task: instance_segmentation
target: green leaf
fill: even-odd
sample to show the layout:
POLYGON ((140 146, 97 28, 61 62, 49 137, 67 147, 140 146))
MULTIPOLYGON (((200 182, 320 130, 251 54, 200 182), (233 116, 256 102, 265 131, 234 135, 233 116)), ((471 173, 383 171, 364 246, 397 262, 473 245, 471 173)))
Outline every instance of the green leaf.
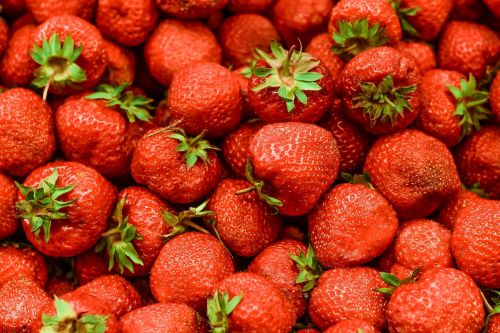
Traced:
POLYGON ((401 281, 395 276, 393 274, 382 272, 379 273, 384 282, 394 287, 398 287, 401 285, 401 281))
POLYGON ((300 81, 313 82, 321 79, 323 76, 322 74, 315 72, 309 72, 305 73, 297 73, 294 75, 294 79, 300 81))

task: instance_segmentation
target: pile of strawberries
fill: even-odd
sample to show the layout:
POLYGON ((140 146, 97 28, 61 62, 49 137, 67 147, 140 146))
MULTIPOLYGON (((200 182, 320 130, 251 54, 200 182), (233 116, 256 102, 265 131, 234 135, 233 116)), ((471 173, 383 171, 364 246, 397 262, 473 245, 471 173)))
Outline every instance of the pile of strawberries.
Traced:
POLYGON ((500 333, 500 0, 1 0, 0 52, 0 333, 381 333, 500 333))

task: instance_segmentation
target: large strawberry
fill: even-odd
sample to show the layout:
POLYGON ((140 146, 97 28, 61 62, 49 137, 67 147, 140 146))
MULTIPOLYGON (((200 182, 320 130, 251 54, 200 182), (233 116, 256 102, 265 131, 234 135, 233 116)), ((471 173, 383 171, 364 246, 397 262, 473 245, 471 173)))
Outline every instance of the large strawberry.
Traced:
POLYGON ((46 255, 68 257, 78 254, 93 246, 107 228, 107 221, 111 213, 113 205, 116 199, 116 188, 96 171, 84 165, 74 162, 53 162, 35 170, 26 178, 23 184, 17 184, 19 190, 18 201, 15 205, 23 219, 22 224, 27 238, 39 251, 46 255))
POLYGON ((42 2, 37 0, 25 0, 28 9, 38 22, 42 22, 52 17, 64 15, 72 15, 80 17, 86 20, 90 20, 93 17, 94 9, 97 0, 68 0, 64 1, 52 0, 46 0, 42 2))
POLYGON ((221 49, 217 42, 217 39, 207 26, 199 22, 183 21, 171 19, 167 19, 158 24, 146 43, 144 49, 145 60, 152 76, 161 83, 165 85, 169 85, 175 72, 198 62, 211 62, 220 63, 221 59, 221 49))
POLYGON ((261 58, 252 70, 252 76, 249 82, 249 102, 256 114, 266 122, 298 121, 303 122, 316 122, 328 109, 332 103, 334 90, 334 82, 328 69, 311 55, 297 50, 293 47, 288 51, 274 41, 270 46, 272 53, 268 54, 260 50, 256 50, 261 58))
POLYGON ((344 66, 344 62, 332 49, 334 45, 334 42, 330 34, 326 33, 322 33, 312 38, 305 51, 310 54, 317 59, 324 65, 327 67, 331 75, 336 83, 340 74, 341 70, 344 66))
POLYGON ((442 204, 439 210, 439 214, 437 220, 438 221, 445 226, 450 230, 453 230, 454 225, 456 221, 457 216, 461 209, 471 205, 474 205, 476 201, 481 201, 483 196, 485 196, 484 190, 481 189, 474 185, 470 190, 466 188, 464 188, 451 197, 442 204))
POLYGON ((25 279, 34 281, 37 284, 43 289, 47 281, 47 267, 43 256, 31 247, 15 243, 9 244, 8 242, 4 245, 0 245, 0 286, 12 280, 25 279))
POLYGON ((256 133, 251 142, 250 150, 252 167, 249 162, 247 169, 247 177, 253 184, 252 189, 256 190, 261 198, 273 206, 279 207, 281 214, 295 216, 305 214, 312 209, 323 193, 330 187, 337 175, 339 160, 339 153, 334 139, 330 132, 316 125, 294 122, 278 123, 266 125, 256 133))
POLYGON ((406 127, 417 117, 420 104, 419 92, 421 80, 420 72, 414 60, 405 56, 394 48, 384 46, 367 50, 354 57, 344 68, 341 77, 342 98, 347 116, 366 130, 375 134, 384 134, 397 131, 406 127))
POLYGON ((207 18, 207 17, 221 9, 227 4, 228 0, 160 0, 156 0, 158 6, 161 10, 170 15, 184 19, 207 18))
POLYGON ((309 225, 310 240, 320 264, 327 268, 351 266, 356 266, 367 262, 382 254, 391 244, 398 228, 398 220, 395 211, 383 196, 373 189, 361 184, 341 184, 329 191, 311 212, 308 219, 309 225))
POLYGON ((213 331, 222 333, 231 332, 287 333, 290 331, 294 322, 294 316, 286 300, 279 290, 271 281, 257 274, 244 272, 231 275, 220 282, 212 298, 209 298, 207 308, 208 318, 213 331))
POLYGON ((49 160, 55 149, 55 139, 53 131, 52 117, 52 113, 50 109, 37 94, 29 90, 21 88, 15 88, 6 91, 0 94, 0 170, 5 172, 13 176, 21 177, 26 175, 49 160))
POLYGON ((18 222, 16 218, 15 204, 17 197, 17 189, 12 179, 0 172, 0 240, 1 240, 10 236, 16 232, 18 226, 18 222))
POLYGON ((344 320, 329 328, 322 333, 379 333, 379 331, 370 323, 364 320, 358 320, 355 319, 351 320, 344 320))
POLYGON ((172 130, 165 128, 150 131, 139 141, 133 156, 131 168, 132 175, 136 182, 146 185, 149 189, 173 203, 190 203, 201 199, 211 192, 219 181, 222 171, 221 163, 212 145, 202 138, 201 134, 196 137, 189 137, 181 130, 172 130))
POLYGON ((164 303, 169 302, 186 303, 202 313, 206 307, 206 299, 220 281, 234 273, 234 266, 230 255, 218 239, 212 236, 197 232, 189 232, 177 236, 168 241, 162 249, 151 271, 150 283, 153 294, 158 301, 164 303))
POLYGON ((500 288, 500 235, 497 230, 500 230, 500 202, 493 200, 481 200, 460 210, 457 216, 452 235, 451 244, 452 251, 459 268, 468 274, 479 284, 488 288, 496 289, 500 288))
POLYGON ((428 44, 423 42, 409 41, 401 41, 394 47, 402 53, 407 57, 413 58, 419 69, 422 75, 428 71, 436 68, 437 64, 436 55, 434 50, 432 46, 428 44))
POLYGON ((135 67, 136 61, 134 53, 131 50, 104 39, 104 43, 107 51, 108 59, 108 65, 105 74, 103 75, 102 82, 115 86, 118 86, 124 83, 129 84, 133 83, 135 76, 135 67))
POLYGON ((400 218, 407 219, 423 217, 427 216, 437 209, 444 200, 460 190, 460 179, 452 156, 445 144, 434 138, 416 130, 405 130, 378 139, 371 148, 365 161, 364 170, 368 172, 371 177, 371 182, 392 205, 400 218))
POLYGON ((490 107, 493 114, 498 124, 499 123, 500 125, 500 72, 498 72, 495 77, 490 87, 490 107))

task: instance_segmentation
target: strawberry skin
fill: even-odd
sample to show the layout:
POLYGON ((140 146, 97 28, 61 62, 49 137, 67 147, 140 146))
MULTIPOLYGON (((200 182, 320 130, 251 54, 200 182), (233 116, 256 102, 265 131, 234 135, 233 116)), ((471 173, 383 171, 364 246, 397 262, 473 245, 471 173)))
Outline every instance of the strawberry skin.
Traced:
POLYGON ((264 12, 270 7, 274 0, 228 0, 228 6, 229 10, 236 13, 255 13, 264 12))
POLYGON ((331 35, 327 33, 322 33, 312 38, 309 44, 306 48, 306 52, 314 56, 324 64, 328 69, 334 81, 337 82, 341 72, 341 70, 345 65, 342 59, 336 54, 332 50, 334 43, 331 35))
POLYGON ((206 18, 221 9, 227 4, 228 0, 156 0, 158 7, 163 11, 168 14, 179 18, 186 19, 206 18))
POLYGON ((76 287, 74 283, 71 281, 67 279, 60 277, 54 275, 49 278, 47 282, 46 289, 46 291, 52 299, 54 296, 58 296, 58 297, 64 294, 74 291, 76 287))
POLYGON ((134 53, 130 50, 107 40, 103 40, 107 51, 109 64, 102 79, 102 82, 117 86, 124 83, 132 84, 135 77, 135 66, 136 62, 134 53))
POLYGON ((421 0, 402 0, 399 8, 406 8, 410 9, 414 8, 418 8, 418 10, 414 16, 408 16, 407 19, 409 23, 413 26, 417 33, 416 36, 421 39, 427 41, 433 40, 437 37, 448 17, 453 5, 453 0, 435 0, 431 1, 421 0))
POLYGON ((75 264, 74 268, 76 277, 79 285, 84 285, 97 278, 104 275, 110 274, 108 266, 108 259, 103 252, 97 253, 95 252, 94 248, 92 248, 75 257, 75 264))
POLYGON ((7 245, 5 246, 0 246, 0 287, 8 282, 12 280, 24 279, 33 281, 43 289, 47 281, 47 267, 43 256, 31 247, 18 248, 13 245, 7 245))
POLYGON ((429 44, 422 42, 406 41, 402 41, 397 44, 395 48, 405 55, 406 57, 410 57, 414 60, 418 67, 422 75, 431 70, 436 68, 437 64, 436 56, 435 52, 429 44))
POLYGON ((17 197, 17 189, 14 184, 13 180, 12 180, 7 176, 0 172, 0 240, 8 237, 12 235, 16 232, 18 226, 18 222, 16 217, 15 204, 17 197))
POLYGON ((372 324, 364 320, 344 320, 329 328, 322 333, 358 333, 361 331, 364 333, 379 333, 380 331, 375 328, 372 324))
POLYGON ((0 55, 4 52, 7 47, 9 39, 9 27, 3 18, 1 18, 0 21, 0 55))
POLYGON ((496 119, 497 123, 499 123, 500 125, 500 74, 497 73, 490 87, 490 107, 493 114, 496 119))
POLYGON ((68 0, 66 1, 50 0, 42 2, 35 0, 25 0, 28 9, 33 15, 38 22, 42 22, 54 16, 71 15, 77 16, 89 21, 91 20, 94 12, 94 8, 97 1, 95 0, 68 0))
MULTIPOLYGON (((483 1, 490 10, 492 14, 498 18, 500 18, 500 1, 496 0, 485 0, 483 1)), ((488 333, 490 333, 489 331, 488 333)))
POLYGON ((477 201, 482 201, 481 197, 475 193, 471 191, 463 189, 454 195, 444 202, 440 208, 438 217, 438 221, 445 226, 450 230, 453 230, 459 211, 464 208, 468 206, 472 205, 477 201))

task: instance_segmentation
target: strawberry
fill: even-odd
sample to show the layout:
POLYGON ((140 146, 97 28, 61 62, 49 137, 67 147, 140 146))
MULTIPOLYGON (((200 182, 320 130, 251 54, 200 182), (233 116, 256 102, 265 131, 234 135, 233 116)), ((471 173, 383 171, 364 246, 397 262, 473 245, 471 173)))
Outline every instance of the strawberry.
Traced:
POLYGON ((405 56, 413 59, 417 65, 422 75, 431 70, 436 68, 437 64, 436 56, 435 52, 429 44, 422 42, 406 41, 402 41, 397 44, 395 48, 399 51, 405 56))
POLYGON ((35 73, 34 85, 39 88, 44 88, 43 96, 45 101, 48 91, 58 95, 66 95, 77 92, 80 88, 89 89, 96 85, 104 73, 108 63, 107 54, 103 39, 97 28, 88 22, 78 17, 70 15, 63 15, 50 18, 36 28, 34 32, 34 47, 31 53, 33 61, 39 65, 35 73))
POLYGON ((270 7, 274 0, 228 0, 228 6, 229 10, 236 13, 252 13, 263 12, 270 7))
POLYGON ((327 68, 309 54, 298 51, 293 47, 288 51, 274 41, 270 46, 272 54, 268 54, 260 50, 257 51, 262 60, 258 61, 254 68, 248 85, 249 91, 249 101, 256 114, 266 122, 281 122, 285 121, 316 122, 328 109, 332 103, 334 90, 334 82, 327 68))
POLYGON ((395 45, 402 39, 402 30, 396 13, 389 2, 384 0, 340 0, 332 9, 328 30, 333 37, 335 44, 333 51, 347 61, 356 55, 369 48, 388 44, 395 45))
POLYGON ((72 15, 80 17, 86 20, 90 20, 93 16, 96 0, 68 0, 63 2, 56 0, 49 0, 42 2, 35 0, 25 0, 27 8, 31 12, 38 22, 43 22, 55 16, 72 15))
POLYGON ((437 268, 423 273, 420 279, 415 283, 404 284, 396 288, 387 306, 387 317, 389 324, 389 331, 394 332, 434 332, 438 333, 451 332, 480 332, 484 317, 484 312, 479 289, 468 275, 458 270, 451 268, 437 268))
POLYGON ((379 331, 370 323, 364 320, 358 320, 344 320, 329 328, 322 333, 379 333, 379 331))
POLYGON ((218 28, 219 34, 219 39, 223 52, 224 58, 226 62, 234 67, 248 65, 257 55, 254 50, 258 49, 267 50, 271 42, 280 40, 280 36, 277 31, 272 22, 263 16, 255 14, 242 14, 231 16, 224 20, 218 28))
POLYGON ((26 5, 25 0, 3 0, 2 5, 2 14, 11 17, 16 17, 20 15, 24 12, 26 11, 26 5))
MULTIPOLYGON (((494 304, 492 305, 485 299, 483 299, 486 308, 488 312, 483 328, 485 331, 485 333, 496 333, 500 332, 500 315, 498 315, 500 312, 500 299, 497 297, 492 297, 494 304)), ((491 291, 496 296, 500 295, 498 291, 491 291)))
POLYGON ((0 18, 0 55, 2 54, 7 47, 9 39, 9 27, 5 21, 4 22, 3 18, 0 18))
POLYGON ((13 243, 13 244, 6 243, 5 245, 0 245, 0 287, 8 282, 12 280, 24 279, 33 281, 42 288, 44 287, 47 281, 47 267, 44 258, 35 250, 30 247, 23 246, 20 244, 13 243))
POLYGON ((69 257, 79 254, 93 246, 106 229, 108 219, 111 213, 112 207, 116 199, 116 191, 113 185, 93 169, 76 162, 53 162, 35 170, 26 178, 23 184, 16 183, 19 189, 18 201, 16 207, 23 219, 22 223, 27 239, 43 254, 51 256, 69 257), (41 232, 45 236, 40 239, 41 232))
POLYGON ((282 228, 280 233, 278 237, 279 240, 295 240, 303 243, 306 242, 306 234, 298 227, 294 225, 287 225, 282 228))
POLYGON ((135 56, 132 51, 109 41, 104 40, 104 42, 107 52, 109 62, 105 74, 103 75, 102 82, 107 83, 111 85, 118 86, 121 84, 126 83, 130 85, 134 81, 135 73, 135 56))
POLYGON ((452 17, 461 20, 466 20, 473 21, 479 19, 487 13, 487 8, 484 3, 484 1, 478 0, 453 0, 452 17))
POLYGON ((244 272, 234 274, 227 277, 219 283, 212 298, 208 299, 207 311, 208 317, 211 327, 214 332, 248 332, 271 333, 285 333, 290 332, 294 321, 294 316, 285 298, 274 284, 266 278, 256 274, 244 272))
POLYGON ((490 107, 493 114, 498 124, 499 123, 500 125, 500 74, 497 73, 490 87, 490 107))
POLYGON ((406 127, 417 117, 420 103, 419 92, 421 84, 421 77, 419 69, 413 59, 405 56, 394 48, 388 47, 376 47, 363 52, 354 57, 343 69, 341 80, 342 96, 346 115, 352 120, 361 126, 367 131, 378 135, 397 131, 406 127))
POLYGON ((283 38, 286 45, 291 46, 297 43, 298 40, 307 45, 311 39, 317 34, 325 30, 328 22, 330 12, 333 6, 333 0, 276 0, 272 9, 272 17, 278 31, 283 38))
POLYGON ((15 186, 13 181, 7 176, 0 172, 0 240, 8 237, 12 235, 16 232, 18 226, 18 222, 16 218, 15 204, 17 197, 17 189, 15 186))
POLYGON ((500 18, 500 1, 498 0, 483 0, 484 4, 488 7, 490 11, 495 17, 500 18))
MULTIPOLYGON (((22 27, 26 25, 31 25, 36 26, 37 22, 34 17, 30 12, 26 12, 11 23, 11 31, 12 33, 16 31, 22 27)), ((10 0, 5 0, 8 1, 10 0)), ((23 1, 25 0, 20 0, 23 1)))
POLYGON ((343 60, 332 50, 334 43, 332 37, 327 33, 321 33, 312 38, 310 42, 307 46, 305 51, 310 54, 317 59, 328 68, 333 79, 337 84, 337 81, 340 76, 341 71, 345 64, 343 60))
POLYGON ((128 313, 121 319, 122 333, 133 333, 137 332, 146 333, 155 333, 159 332, 168 333, 204 333, 208 331, 208 326, 206 320, 197 312, 192 308, 185 304, 171 303, 157 303, 137 309, 128 313))
POLYGON ((470 186, 476 184, 480 187, 493 199, 500 199, 500 127, 488 126, 473 134, 456 149, 455 154, 455 158, 460 175, 465 185, 470 186))
POLYGON ((159 23, 147 41, 144 49, 144 53, 147 65, 152 76, 161 83, 165 85, 170 85, 175 72, 199 62, 211 62, 220 63, 221 59, 221 49, 213 33, 203 24, 198 22, 182 21, 172 19, 168 19, 159 23))
POLYGON ((43 307, 50 304, 51 300, 44 290, 38 285, 31 280, 21 279, 13 279, 0 288, 0 332, 4 332, 29 333, 34 332, 30 328, 33 322, 37 320, 43 307))
POLYGON ((71 281, 62 277, 54 276, 52 276, 48 278, 48 279, 46 287, 46 290, 50 297, 59 296, 74 291, 76 288, 75 284, 71 281))
POLYGON ((35 169, 48 161, 52 155, 55 149, 55 139, 53 131, 52 118, 52 113, 50 109, 37 94, 29 90, 21 88, 15 88, 6 91, 0 94, 0 170, 12 176, 19 177, 25 176, 35 169))
POLYGON ((422 77, 421 100, 421 108, 417 120, 417 127, 424 132, 435 137, 450 147, 455 146, 462 138, 471 134, 474 129, 478 130, 480 127, 480 121, 485 119, 489 116, 489 112, 484 105, 488 100, 488 93, 477 88, 476 81, 474 77, 470 74, 468 81, 460 72, 437 69, 428 72, 422 77))
POLYGON ((481 196, 485 196, 484 191, 475 186, 470 189, 471 190, 464 188, 458 192, 443 203, 439 210, 438 221, 445 226, 450 230, 453 230, 456 220, 458 214, 460 210, 468 206, 473 205, 477 201, 482 201, 481 196))
POLYGON ((136 46, 143 43, 154 27, 158 16, 154 0, 100 0, 97 4, 95 23, 97 27, 106 38, 109 38, 120 44, 127 46, 136 46))
POLYGON ((451 154, 443 142, 416 130, 405 130, 378 139, 371 148, 365 162, 364 169, 371 177, 371 183, 392 205, 401 219, 413 219, 427 216, 436 210, 444 200, 460 190, 460 180, 451 154))
POLYGON ((438 59, 440 68, 457 71, 465 75, 473 74, 477 79, 485 78, 487 67, 495 64, 500 53, 500 39, 495 32, 483 25, 477 23, 461 21, 451 21, 446 25, 439 41, 438 52, 438 59))
MULTIPOLYGON (((301 329, 296 331, 296 333, 321 333, 321 332, 313 328, 304 328, 306 329, 301 329)), ((356 333, 358 333, 357 331, 356 333)))
POLYGON ((368 322, 380 329, 386 324, 385 309, 386 302, 383 295, 374 290, 385 285, 376 270, 366 267, 357 267, 355 268, 341 268, 329 270, 323 273, 311 295, 308 311, 310 317, 314 323, 316 325, 323 330, 344 320, 356 319, 368 322))
POLYGON ((75 275, 79 285, 83 285, 88 283, 93 280, 101 276, 109 274, 109 259, 102 253, 96 253, 94 249, 92 248, 75 257, 74 263, 75 261, 74 267, 75 275))
POLYGON ((162 11, 171 16, 186 19, 206 18, 221 9, 227 4, 228 0, 160 0, 156 0, 158 6, 162 11))
POLYGON ((219 181, 222 171, 221 162, 214 151, 215 147, 211 145, 200 135, 196 137, 187 137, 182 130, 172 130, 165 128, 163 129, 149 131, 138 143, 133 156, 131 167, 132 176, 137 183, 145 185, 151 190, 170 202, 177 203, 190 203, 201 199, 210 193, 219 181))
POLYGON ((485 287, 495 289, 500 288, 500 236, 498 232, 500 225, 500 202, 493 200, 480 200, 460 210, 457 215, 451 239, 451 248, 458 267, 469 275, 479 284, 485 287))
POLYGON ((236 69, 232 72, 236 77, 240 85, 240 91, 243 103, 243 118, 252 120, 257 117, 254 111, 250 105, 248 95, 248 83, 251 76, 251 66, 244 66, 236 69))
POLYGON ((198 135, 203 132, 208 137, 220 137, 237 127, 241 120, 243 107, 240 91, 240 84, 229 70, 215 63, 200 63, 181 70, 175 73, 168 92, 167 104, 171 114, 171 121, 180 125, 190 135, 198 135))
POLYGON ((206 308, 206 299, 220 281, 234 273, 234 266, 230 255, 223 246, 215 237, 197 232, 188 232, 177 236, 167 242, 161 251, 151 271, 150 283, 153 294, 158 301, 164 303, 171 302, 184 303, 201 312, 206 308))

